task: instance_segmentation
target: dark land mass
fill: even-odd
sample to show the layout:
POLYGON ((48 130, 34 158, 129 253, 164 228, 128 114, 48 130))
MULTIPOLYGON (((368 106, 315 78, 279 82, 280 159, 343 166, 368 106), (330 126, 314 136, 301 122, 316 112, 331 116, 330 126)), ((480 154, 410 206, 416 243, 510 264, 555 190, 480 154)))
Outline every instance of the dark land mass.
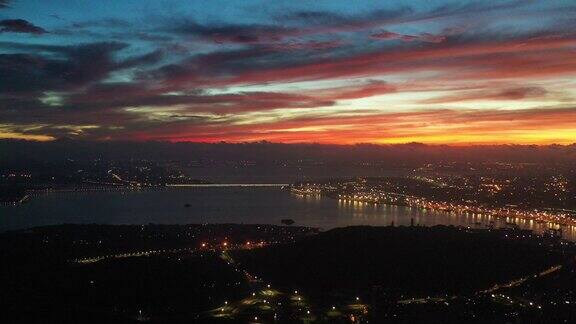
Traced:
POLYGON ((333 179, 334 175, 343 178, 403 177, 417 175, 436 176, 440 174, 454 179, 438 191, 406 179, 393 181, 392 186, 404 186, 415 194, 421 191, 443 197, 458 197, 462 190, 469 191, 475 184, 490 185, 498 184, 503 189, 490 200, 512 205, 527 200, 535 207, 567 208, 575 202, 574 192, 576 177, 573 166, 576 160, 576 144, 564 146, 554 145, 543 146, 511 145, 455 147, 442 145, 425 145, 416 143, 396 145, 344 145, 249 143, 225 143, 101 142, 59 140, 47 143, 41 143, 13 140, 0 140, 0 185, 12 190, 21 189, 31 192, 50 190, 99 190, 157 188, 175 184, 240 183, 287 183, 333 179), (464 183, 460 182, 465 176, 471 176, 464 183))
POLYGON ((13 204, 18 203, 25 197, 26 193, 24 189, 16 186, 1 186, 0 184, 0 206, 4 204, 13 204))
POLYGON ((249 286, 244 274, 231 267, 220 256, 224 242, 228 248, 238 248, 249 242, 270 244, 289 241, 316 231, 305 227, 287 227, 264 225, 243 225, 223 224, 219 225, 148 225, 142 226, 74 225, 49 226, 0 234, 0 279, 0 323, 88 323, 137 322, 142 319, 163 322, 195 321, 202 312, 220 305, 226 300, 234 300, 248 294, 249 286), (124 256, 143 251, 156 251, 148 255, 124 256), (73 262, 84 259, 85 263, 73 262))
POLYGON ((38 227, 27 230, 8 231, 0 234, 0 256, 25 260, 33 259, 37 261, 62 262, 70 259, 88 256, 97 256, 118 253, 126 253, 154 249, 196 248, 202 243, 206 243, 208 247, 215 248, 225 242, 231 244, 241 244, 248 241, 257 242, 264 241, 270 243, 288 242, 302 236, 316 233, 316 229, 305 227, 290 227, 269 225, 219 224, 162 225, 158 224, 140 225, 110 225, 88 224, 84 225, 69 224, 38 227))
POLYGON ((28 190, 86 188, 119 186, 126 187, 156 187, 168 184, 199 183, 261 183, 276 182, 289 183, 306 180, 330 179, 336 174, 342 177, 377 177, 389 174, 400 175, 416 172, 438 172, 454 174, 482 173, 527 174, 548 174, 554 176, 565 173, 570 177, 576 157, 576 144, 567 146, 551 145, 546 146, 510 145, 455 147, 443 145, 425 145, 416 143, 396 145, 343 145, 252 143, 216 143, 118 142, 97 142, 60 140, 47 143, 40 143, 15 140, 0 140, 0 185, 23 187, 28 190))
POLYGON ((296 323, 304 321, 319 323, 365 323, 398 322, 456 323, 563 322, 574 317, 576 277, 574 270, 575 245, 550 238, 544 238, 519 230, 473 230, 451 227, 357 227, 337 229, 322 233, 307 227, 260 225, 149 225, 73 225, 49 226, 0 234, 0 323, 274 323, 296 323), (519 285, 478 292, 516 278, 525 278, 519 285), (554 265, 561 265, 560 270, 539 274, 554 265))
MULTIPOLYGON (((261 275, 282 286, 301 287, 308 292, 316 294, 336 294, 346 291, 365 294, 377 286, 395 298, 411 296, 417 297, 450 294, 465 294, 489 288, 496 283, 504 283, 527 274, 540 272, 565 259, 559 252, 540 245, 540 241, 517 239, 513 230, 507 239, 505 231, 472 231, 443 226, 427 227, 351 227, 334 229, 290 244, 270 246, 262 249, 236 252, 238 259, 255 273, 261 275)), ((528 232, 521 235, 533 235, 528 232)))

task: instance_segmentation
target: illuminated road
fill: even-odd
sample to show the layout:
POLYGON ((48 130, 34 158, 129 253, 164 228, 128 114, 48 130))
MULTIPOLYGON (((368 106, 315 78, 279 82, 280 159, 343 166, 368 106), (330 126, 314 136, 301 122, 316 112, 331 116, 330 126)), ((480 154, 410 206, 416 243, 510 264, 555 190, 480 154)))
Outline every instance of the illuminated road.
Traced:
POLYGON ((290 184, 268 183, 237 183, 235 184, 167 184, 166 187, 282 187, 287 186, 290 184))
POLYGON ((319 315, 329 319, 344 318, 350 319, 351 323, 357 323, 368 315, 368 306, 360 301, 360 297, 350 298, 350 304, 340 305, 334 305, 330 307, 313 309, 304 295, 298 290, 291 292, 283 292, 273 287, 264 280, 249 272, 238 264, 229 252, 233 250, 260 248, 269 245, 263 241, 259 243, 233 244, 226 242, 210 246, 206 243, 201 243, 199 247, 192 247, 168 249, 148 250, 108 254, 104 255, 74 259, 69 262, 85 265, 91 264, 110 259, 120 259, 136 257, 142 257, 172 253, 192 252, 193 253, 203 251, 221 252, 220 257, 237 272, 243 274, 246 280, 251 287, 251 294, 240 300, 234 301, 226 301, 221 305, 211 310, 203 312, 203 316, 228 319, 234 319, 250 317, 250 323, 262 323, 276 321, 279 316, 289 317, 294 316, 304 323, 314 322, 319 315))
POLYGON ((81 264, 89 264, 99 262, 103 260, 137 257, 156 255, 167 253, 193 252, 197 252, 199 249, 192 248, 181 248, 177 249, 172 249, 152 250, 142 251, 111 254, 93 257, 89 257, 74 259, 70 262, 81 264))
MULTIPOLYGON (((479 291, 480 294, 490 294, 492 298, 502 297, 512 302, 512 298, 502 294, 495 295, 494 293, 503 288, 510 288, 519 286, 530 280, 550 275, 562 269, 563 265, 554 265, 547 269, 536 274, 526 276, 521 278, 515 279, 503 284, 496 284, 491 288, 479 291)), ((421 304, 431 302, 446 302, 455 299, 459 297, 454 295, 443 297, 443 296, 420 298, 411 298, 397 301, 398 304, 421 304)), ((525 298, 522 302, 518 301, 518 303, 524 304, 524 306, 534 306, 538 308, 542 307, 533 302, 527 301, 525 298)))

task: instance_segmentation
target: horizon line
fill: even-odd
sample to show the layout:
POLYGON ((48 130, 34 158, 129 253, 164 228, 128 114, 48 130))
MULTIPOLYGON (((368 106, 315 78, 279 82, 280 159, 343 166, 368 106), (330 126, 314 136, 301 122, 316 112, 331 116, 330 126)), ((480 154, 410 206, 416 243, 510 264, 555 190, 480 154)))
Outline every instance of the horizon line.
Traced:
POLYGON ((91 139, 80 139, 62 138, 50 140, 40 140, 16 138, 0 138, 0 142, 4 143, 8 142, 23 143, 47 144, 52 143, 89 143, 93 144, 110 143, 167 144, 185 144, 208 145, 247 145, 262 144, 279 145, 296 146, 300 145, 331 146, 373 146, 378 147, 411 146, 448 147, 483 147, 512 146, 535 147, 565 147, 576 146, 576 141, 569 143, 547 143, 543 144, 531 143, 480 143, 430 143, 413 141, 409 142, 395 143, 380 143, 368 142, 346 143, 301 142, 277 142, 265 140, 245 141, 181 141, 159 140, 125 140, 121 139, 113 140, 91 139))

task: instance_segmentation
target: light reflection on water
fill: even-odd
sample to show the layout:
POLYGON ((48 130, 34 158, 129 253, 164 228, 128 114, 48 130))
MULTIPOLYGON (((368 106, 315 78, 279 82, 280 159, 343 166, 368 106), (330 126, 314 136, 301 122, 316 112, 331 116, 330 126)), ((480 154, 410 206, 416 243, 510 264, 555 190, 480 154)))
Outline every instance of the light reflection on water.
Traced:
POLYGON ((539 234, 545 233, 551 229, 557 230, 561 230, 563 238, 574 241, 576 241, 576 227, 572 226, 561 226, 557 224, 541 223, 530 220, 508 217, 504 218, 481 214, 449 212, 442 212, 412 207, 389 205, 382 205, 371 203, 347 201, 348 200, 338 200, 338 204, 339 208, 349 211, 353 218, 357 219, 361 223, 375 225, 390 225, 393 221, 395 225, 411 225, 412 221, 415 225, 431 226, 438 225, 468 226, 472 228, 483 229, 492 227, 499 228, 509 228, 516 226, 521 229, 530 230, 539 234), (389 224, 382 224, 386 222, 387 220, 389 224))
MULTIPOLYGON (((0 230, 21 229, 37 226, 67 223, 138 224, 158 223, 169 224, 214 223, 280 224, 281 220, 287 218, 294 219, 297 225, 313 226, 327 229, 337 227, 356 225, 366 225, 385 226, 393 223, 397 225, 410 225, 412 220, 418 225, 430 226, 439 224, 485 228, 493 222, 494 227, 507 227, 511 223, 515 223, 521 228, 541 233, 548 229, 550 225, 527 220, 495 218, 487 215, 476 215, 469 213, 440 212, 409 207, 345 201, 315 196, 300 197, 278 188, 192 188, 140 191, 76 193, 53 193, 34 197, 27 203, 21 206, 0 206, 0 230), (183 206, 190 203, 189 209, 183 206)), ((576 228, 564 226, 562 229, 564 238, 576 241, 576 228)))

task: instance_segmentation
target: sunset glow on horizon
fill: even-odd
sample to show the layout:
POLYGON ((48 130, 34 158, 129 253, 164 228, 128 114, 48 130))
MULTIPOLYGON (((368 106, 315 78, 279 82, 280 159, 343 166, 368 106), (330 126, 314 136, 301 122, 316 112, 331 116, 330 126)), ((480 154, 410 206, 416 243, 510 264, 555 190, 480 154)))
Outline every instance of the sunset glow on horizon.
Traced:
POLYGON ((296 1, 133 1, 61 2, 24 0, 14 1, 0 0, 0 139, 22 139, 40 141, 64 139, 193 142, 253 142, 352 144, 360 143, 393 144, 413 142, 456 145, 481 144, 569 144, 576 143, 576 4, 572 1, 296 1))

